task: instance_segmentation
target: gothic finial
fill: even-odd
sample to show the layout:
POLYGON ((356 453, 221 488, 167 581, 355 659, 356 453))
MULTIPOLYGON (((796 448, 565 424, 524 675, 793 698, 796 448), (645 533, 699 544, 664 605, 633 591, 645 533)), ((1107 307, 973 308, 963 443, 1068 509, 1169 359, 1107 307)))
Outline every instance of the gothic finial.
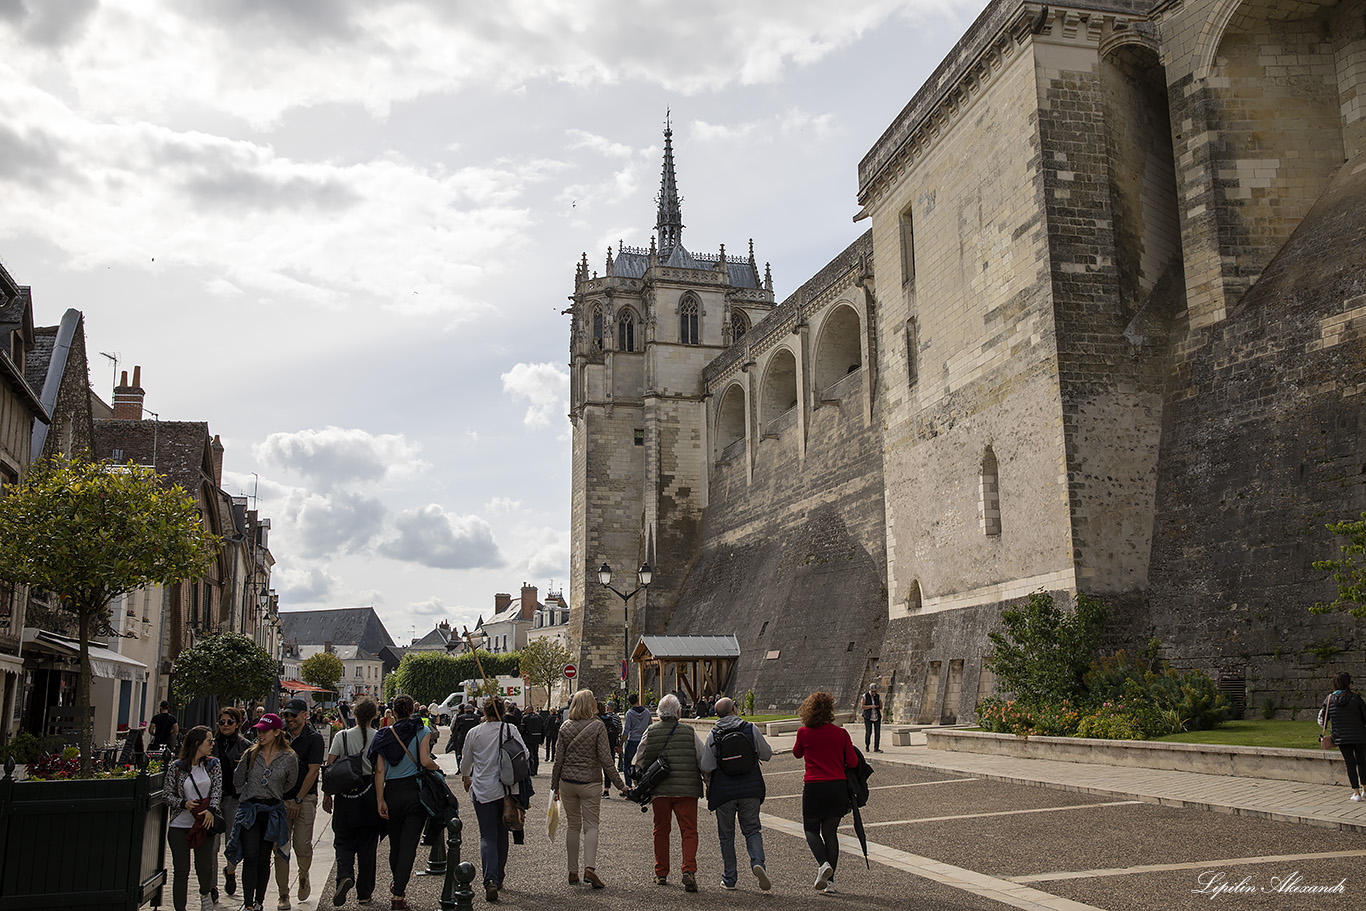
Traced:
POLYGON ((681 233, 684 226, 681 219, 681 203, 678 195, 671 138, 672 134, 670 122, 666 119, 663 166, 658 204, 656 231, 658 235, 660 255, 667 259, 676 247, 681 245, 681 233))
POLYGON ((719 257, 720 262, 724 263, 726 260, 725 246, 723 242, 720 246, 719 257))
POLYGON ((605 275, 609 275, 613 274, 613 252, 610 246, 607 249, 606 258, 605 275))
POLYGON ((765 267, 765 273, 764 286, 766 291, 772 292, 773 288, 771 273, 770 264, 766 262, 765 267))

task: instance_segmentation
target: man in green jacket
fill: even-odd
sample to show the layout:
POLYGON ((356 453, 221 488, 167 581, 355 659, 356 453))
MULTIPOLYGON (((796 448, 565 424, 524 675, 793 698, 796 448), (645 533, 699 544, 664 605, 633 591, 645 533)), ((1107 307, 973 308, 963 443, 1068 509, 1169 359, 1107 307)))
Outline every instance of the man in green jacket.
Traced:
POLYGON ((682 879, 686 892, 697 892, 696 871, 696 856, 698 844, 697 819, 698 801, 704 794, 701 761, 704 748, 703 741, 691 727, 680 723, 681 707, 678 698, 670 694, 661 699, 657 710, 661 718, 647 729, 636 753, 634 763, 638 776, 662 755, 668 758, 670 773, 652 794, 655 871, 655 882, 666 886, 670 865, 671 817, 677 817, 682 846, 682 879))

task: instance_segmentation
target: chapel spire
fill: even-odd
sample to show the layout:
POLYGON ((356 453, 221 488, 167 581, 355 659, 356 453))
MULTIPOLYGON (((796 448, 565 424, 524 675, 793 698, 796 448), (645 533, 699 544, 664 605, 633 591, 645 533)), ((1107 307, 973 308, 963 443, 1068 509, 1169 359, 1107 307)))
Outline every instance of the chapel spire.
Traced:
POLYGON ((660 192, 657 200, 658 208, 656 231, 658 238, 660 259, 667 259, 676 247, 681 247, 681 234, 684 226, 681 219, 681 208, 677 190, 672 147, 671 119, 666 112, 666 125, 664 133, 664 156, 660 192))

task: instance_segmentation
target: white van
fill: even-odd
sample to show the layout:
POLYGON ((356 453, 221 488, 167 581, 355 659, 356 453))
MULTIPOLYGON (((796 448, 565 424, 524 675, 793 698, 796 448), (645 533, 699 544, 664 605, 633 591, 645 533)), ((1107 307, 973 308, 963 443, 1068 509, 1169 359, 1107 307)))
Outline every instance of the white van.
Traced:
POLYGON ((444 725, 449 724, 455 713, 457 707, 465 702, 465 690, 459 690, 449 694, 443 702, 439 704, 440 716, 440 724, 444 725))

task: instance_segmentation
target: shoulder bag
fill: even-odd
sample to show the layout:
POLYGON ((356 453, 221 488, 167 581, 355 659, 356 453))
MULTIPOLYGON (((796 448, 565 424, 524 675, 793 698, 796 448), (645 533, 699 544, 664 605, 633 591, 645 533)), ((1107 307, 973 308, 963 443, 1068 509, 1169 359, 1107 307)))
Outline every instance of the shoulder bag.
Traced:
MULTIPOLYGON (((339 734, 343 750, 342 754, 337 760, 324 768, 321 777, 321 786, 324 794, 333 796, 350 793, 359 789, 364 785, 365 779, 363 768, 364 742, 361 750, 354 754, 347 753, 346 730, 339 734)), ((364 731, 362 731, 362 741, 364 741, 364 731)))
POLYGON ((1320 747, 1324 750, 1331 750, 1335 748, 1332 737, 1327 731, 1329 720, 1329 705, 1332 695, 1331 692, 1326 699, 1324 705, 1319 714, 1319 719, 1321 727, 1320 747))

